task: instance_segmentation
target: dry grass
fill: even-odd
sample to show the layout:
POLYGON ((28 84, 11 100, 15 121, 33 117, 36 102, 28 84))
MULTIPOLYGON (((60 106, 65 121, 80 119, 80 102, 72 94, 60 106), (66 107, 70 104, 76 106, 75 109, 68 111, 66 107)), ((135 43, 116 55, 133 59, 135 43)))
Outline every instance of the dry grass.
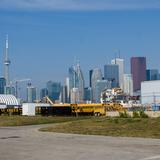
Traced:
POLYGON ((0 126, 16 126, 31 125, 44 124, 55 123, 59 123, 71 121, 79 120, 83 118, 84 119, 83 117, 75 118, 77 117, 63 117, 51 116, 47 117, 39 116, 28 116, 30 117, 26 116, 0 116, 0 126))
POLYGON ((56 132, 67 133, 83 134, 92 135, 99 135, 112 136, 131 137, 135 137, 154 138, 160 138, 160 118, 153 118, 155 119, 147 118, 116 118, 96 117, 92 117, 92 118, 70 122, 60 124, 52 127, 45 128, 39 129, 42 131, 56 132))

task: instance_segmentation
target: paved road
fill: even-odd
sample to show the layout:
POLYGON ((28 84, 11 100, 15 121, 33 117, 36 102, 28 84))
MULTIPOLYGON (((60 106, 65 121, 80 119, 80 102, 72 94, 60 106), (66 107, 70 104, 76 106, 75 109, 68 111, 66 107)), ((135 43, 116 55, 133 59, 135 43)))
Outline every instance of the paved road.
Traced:
POLYGON ((38 129, 40 126, 24 126, 22 127, 0 127, 0 160, 160 160, 160 140, 152 139, 128 138, 117 138, 101 136, 91 136, 77 135, 67 134, 51 133, 47 133, 39 132, 38 129))

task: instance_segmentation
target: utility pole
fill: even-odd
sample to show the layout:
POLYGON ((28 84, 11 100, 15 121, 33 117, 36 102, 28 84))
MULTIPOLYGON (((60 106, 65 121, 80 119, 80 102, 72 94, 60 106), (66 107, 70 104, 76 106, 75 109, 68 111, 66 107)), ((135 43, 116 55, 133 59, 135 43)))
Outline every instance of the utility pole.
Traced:
POLYGON ((154 109, 156 109, 156 96, 154 92, 153 93, 153 97, 154 109))

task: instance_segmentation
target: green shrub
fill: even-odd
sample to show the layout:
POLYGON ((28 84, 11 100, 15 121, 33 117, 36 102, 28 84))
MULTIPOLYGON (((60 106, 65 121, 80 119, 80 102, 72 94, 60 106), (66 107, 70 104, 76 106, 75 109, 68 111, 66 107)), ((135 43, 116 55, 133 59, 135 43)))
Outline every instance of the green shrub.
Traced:
POLYGON ((116 118, 115 120, 114 118, 114 123, 118 124, 119 122, 120 121, 116 118))
POLYGON ((136 111, 133 111, 133 118, 140 118, 140 113, 136 111))
POLYGON ((141 118, 149 118, 149 117, 143 110, 139 112, 141 118))
POLYGON ((124 117, 124 113, 123 112, 119 112, 119 117, 122 118, 124 117))
POLYGON ((119 117, 122 118, 130 118, 130 115, 125 111, 123 112, 119 112, 119 117))

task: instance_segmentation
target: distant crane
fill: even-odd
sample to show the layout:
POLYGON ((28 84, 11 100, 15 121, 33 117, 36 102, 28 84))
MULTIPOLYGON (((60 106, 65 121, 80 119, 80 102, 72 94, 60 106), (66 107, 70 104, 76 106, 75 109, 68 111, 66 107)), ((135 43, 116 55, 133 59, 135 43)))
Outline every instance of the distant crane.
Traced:
POLYGON ((31 79, 27 78, 25 79, 16 79, 15 82, 15 95, 17 99, 18 97, 18 83, 21 82, 31 81, 31 79))

